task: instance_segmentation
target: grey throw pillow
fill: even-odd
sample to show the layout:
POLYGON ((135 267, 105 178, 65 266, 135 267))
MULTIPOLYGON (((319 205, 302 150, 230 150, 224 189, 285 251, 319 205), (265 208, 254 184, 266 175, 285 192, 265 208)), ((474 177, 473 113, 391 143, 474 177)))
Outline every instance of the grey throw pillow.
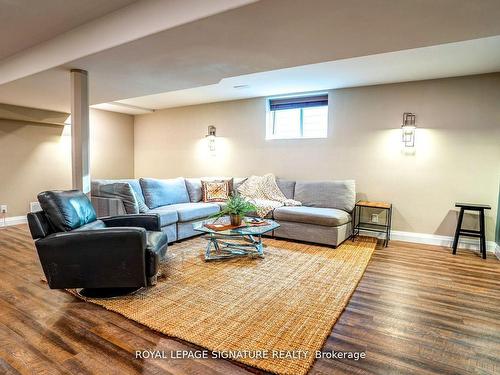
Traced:
POLYGON ((355 190, 355 180, 337 180, 335 181, 297 181, 295 185, 294 199, 300 201, 305 206, 327 208, 333 208, 343 210, 347 212, 352 212, 355 204, 355 199, 356 195, 355 190))
POLYGON ((277 177, 276 181, 279 188, 285 196, 286 198, 290 199, 294 199, 294 195, 296 182, 293 180, 289 180, 278 178, 277 177))
POLYGON ((140 214, 141 213, 147 213, 149 210, 148 206, 146 205, 141 186, 138 179, 132 179, 130 180, 126 180, 130 185, 135 195, 138 205, 140 214))
POLYGON ((202 197, 202 188, 201 179, 197 178, 186 178, 185 180, 186 188, 187 188, 190 199, 190 201, 194 203, 199 202, 201 201, 202 197))
POLYGON ((99 185, 99 197, 108 198, 117 198, 122 200, 125 210, 127 214, 137 214, 140 212, 138 203, 136 197, 136 195, 132 188, 130 184, 126 182, 113 182, 115 183, 103 184, 99 185))
POLYGON ((118 183, 128 183, 131 187, 136 199, 139 209, 139 213, 148 213, 149 209, 146 204, 143 196, 141 187, 138 179, 100 179, 92 181, 92 196, 104 197, 101 193, 101 187, 109 184, 118 183))
POLYGON ((166 179, 160 180, 162 179, 141 178, 140 181, 141 186, 145 200, 146 205, 151 209, 152 209, 162 206, 181 203, 189 203, 190 201, 184 178, 166 179))

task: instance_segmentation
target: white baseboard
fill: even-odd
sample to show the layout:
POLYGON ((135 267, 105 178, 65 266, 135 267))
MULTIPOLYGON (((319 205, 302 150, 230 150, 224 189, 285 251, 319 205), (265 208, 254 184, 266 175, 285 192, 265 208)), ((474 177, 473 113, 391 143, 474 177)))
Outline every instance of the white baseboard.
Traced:
MULTIPOLYGON (((400 231, 391 231, 391 240, 403 241, 406 242, 426 244, 449 247, 451 248, 453 241, 453 237, 423 233, 408 232, 400 231)), ((459 241, 458 247, 464 249, 479 250, 479 239, 465 238, 461 237, 459 241)), ((494 241, 487 241, 486 246, 488 252, 496 253, 496 255, 500 260, 500 248, 494 241)), ((384 238, 384 234, 375 234, 374 232, 364 231, 360 231, 361 234, 379 238, 384 238)))
MULTIPOLYGON (((25 216, 14 216, 12 217, 6 217, 5 220, 5 226, 9 226, 23 224, 27 223, 27 217, 25 216)), ((3 218, 0 218, 0 228, 3 227, 4 227, 4 222, 3 218)))

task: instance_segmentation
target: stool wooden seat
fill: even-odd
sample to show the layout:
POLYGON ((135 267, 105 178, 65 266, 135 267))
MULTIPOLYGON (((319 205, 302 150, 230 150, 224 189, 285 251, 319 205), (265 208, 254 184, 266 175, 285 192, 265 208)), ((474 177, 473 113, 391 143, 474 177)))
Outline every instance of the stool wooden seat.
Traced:
POLYGON ((456 254, 459 238, 461 236, 475 237, 480 239, 480 250, 483 259, 486 259, 486 249, 485 226, 484 211, 492 208, 488 205, 479 204, 465 203, 455 203, 455 207, 459 207, 460 209, 456 230, 453 243, 453 254, 456 254), (479 230, 473 230, 461 229, 462 225, 464 213, 465 210, 474 211, 479 211, 479 230))

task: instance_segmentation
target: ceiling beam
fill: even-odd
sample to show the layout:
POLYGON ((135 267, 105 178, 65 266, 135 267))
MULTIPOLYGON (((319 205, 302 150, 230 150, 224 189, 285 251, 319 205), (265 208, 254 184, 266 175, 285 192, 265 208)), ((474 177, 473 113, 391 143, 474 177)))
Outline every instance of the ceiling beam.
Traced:
POLYGON ((32 47, 0 61, 0 85, 65 64, 83 57, 168 29, 257 1, 255 0, 171 0, 167 1, 153 0, 145 0, 136 2, 109 14, 91 21, 38 45, 32 47))
POLYGON ((69 118, 69 113, 46 110, 27 107, 13 105, 0 103, 0 120, 10 120, 30 123, 65 126, 65 121, 69 118))

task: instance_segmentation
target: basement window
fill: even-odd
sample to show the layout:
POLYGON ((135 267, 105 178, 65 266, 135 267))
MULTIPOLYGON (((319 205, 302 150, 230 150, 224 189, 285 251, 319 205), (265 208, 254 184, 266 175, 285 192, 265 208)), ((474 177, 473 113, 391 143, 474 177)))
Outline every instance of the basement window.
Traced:
POLYGON ((266 139, 287 139, 310 138, 326 138, 328 126, 328 93, 320 93, 305 95, 270 98, 268 101, 268 107, 266 133, 266 139))

